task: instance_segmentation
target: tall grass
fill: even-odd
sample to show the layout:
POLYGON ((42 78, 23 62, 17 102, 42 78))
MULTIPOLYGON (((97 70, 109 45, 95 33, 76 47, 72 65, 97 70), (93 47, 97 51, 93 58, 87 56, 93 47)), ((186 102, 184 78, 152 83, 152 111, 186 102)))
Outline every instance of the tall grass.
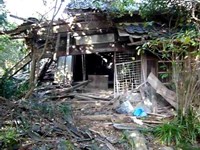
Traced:
POLYGON ((159 141, 163 144, 170 145, 181 145, 187 143, 193 145, 197 144, 197 140, 200 136, 200 121, 195 117, 196 115, 193 110, 189 109, 188 114, 183 116, 184 115, 180 114, 170 122, 168 122, 159 126, 156 127, 154 131, 154 133, 158 140, 159 141))
POLYGON ((185 143, 193 144, 197 144, 197 139, 200 138, 200 123, 198 111, 200 108, 200 76, 198 63, 197 63, 191 59, 186 59, 181 62, 174 60, 173 65, 174 82, 176 89, 176 98, 178 103, 177 116, 172 121, 156 127, 154 132, 159 141, 168 145, 177 145, 185 143))

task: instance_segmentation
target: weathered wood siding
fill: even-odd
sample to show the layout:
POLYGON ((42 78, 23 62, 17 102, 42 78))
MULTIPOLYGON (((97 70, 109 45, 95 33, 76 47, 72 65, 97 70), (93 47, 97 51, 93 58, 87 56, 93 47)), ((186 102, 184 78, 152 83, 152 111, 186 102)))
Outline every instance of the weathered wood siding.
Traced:
POLYGON ((82 36, 77 36, 75 37, 76 43, 76 45, 86 45, 93 44, 108 43, 115 42, 115 38, 113 33, 109 33, 111 34, 94 35, 82 36))

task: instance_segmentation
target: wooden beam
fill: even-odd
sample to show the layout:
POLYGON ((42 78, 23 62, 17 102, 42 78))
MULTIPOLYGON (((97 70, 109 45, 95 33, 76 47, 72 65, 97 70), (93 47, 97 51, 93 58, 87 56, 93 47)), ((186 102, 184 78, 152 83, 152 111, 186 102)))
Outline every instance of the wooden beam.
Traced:
POLYGON ((111 33, 109 34, 92 35, 80 36, 75 37, 76 43, 76 45, 83 45, 87 44, 86 45, 90 44, 94 44, 107 43, 115 42, 115 37, 113 33, 111 33))
POLYGON ((92 29, 88 30, 76 31, 71 32, 72 34, 72 36, 81 36, 92 35, 107 34, 111 33, 115 33, 115 31, 111 28, 104 29, 98 28, 100 29, 92 29))
POLYGON ((167 87, 162 84, 156 76, 152 73, 150 73, 147 79, 147 81, 156 91, 156 93, 160 94, 167 102, 175 108, 177 109, 178 107, 178 105, 176 101, 176 93, 168 89, 167 88, 167 87))
POLYGON ((7 75, 8 77, 9 78, 13 76, 19 71, 24 68, 27 64, 31 62, 31 58, 30 54, 31 56, 30 52, 29 54, 25 56, 25 57, 15 64, 15 66, 14 66, 9 70, 7 75))
POLYGON ((66 46, 66 56, 70 55, 69 54, 70 41, 70 33, 67 33, 67 37, 66 46))
POLYGON ((53 60, 51 57, 44 65, 39 74, 38 78, 38 82, 41 83, 46 73, 53 61, 53 60))
POLYGON ((82 54, 81 58, 82 60, 82 69, 83 81, 87 80, 86 79, 86 63, 85 54, 82 54))
POLYGON ((129 34, 125 31, 123 30, 125 29, 119 29, 118 27, 118 33, 120 37, 127 37, 131 34, 129 34))
MULTIPOLYGON (((69 55, 74 55, 89 54, 99 52, 109 52, 120 51, 133 50, 129 47, 124 47, 119 43, 104 43, 100 44, 88 45, 83 45, 79 46, 73 45, 69 48, 69 55)), ((65 49, 60 49, 58 53, 58 56, 65 56, 66 54, 66 53, 65 49)))
POLYGON ((56 60, 57 58, 57 53, 59 48, 60 42, 60 38, 61 36, 59 32, 57 35, 57 37, 55 49, 53 60, 56 60))
POLYGON ((131 46, 136 46, 144 44, 144 43, 148 41, 138 41, 136 42, 129 43, 126 45, 131 46))
POLYGON ((150 37, 147 35, 143 35, 145 34, 139 35, 133 35, 129 34, 129 37, 136 39, 145 38, 150 37))
POLYGON ((141 67, 143 80, 145 83, 147 79, 147 61, 146 54, 141 54, 141 67))
POLYGON ((115 43, 108 43, 106 44, 100 44, 90 45, 86 45, 76 46, 75 48, 71 48, 70 53, 71 55, 76 54, 89 54, 99 52, 110 52, 118 50, 115 48, 117 48, 115 43))
POLYGON ((55 26, 53 31, 56 33, 59 32, 74 31, 79 31, 88 30, 86 31, 92 30, 105 29, 109 29, 107 28, 113 27, 112 22, 106 21, 90 21, 92 22, 88 22, 72 23, 71 25, 67 24, 63 25, 55 26))
POLYGON ((30 76, 29 83, 30 87, 34 87, 35 76, 36 66, 37 60, 36 56, 37 58, 36 53, 34 48, 32 51, 32 58, 31 67, 30 76))

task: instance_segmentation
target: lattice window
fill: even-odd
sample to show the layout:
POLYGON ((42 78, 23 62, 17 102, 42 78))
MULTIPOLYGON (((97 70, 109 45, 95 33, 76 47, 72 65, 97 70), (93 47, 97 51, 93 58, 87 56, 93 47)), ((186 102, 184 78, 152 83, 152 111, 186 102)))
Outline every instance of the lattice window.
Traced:
POLYGON ((116 59, 115 57, 116 61, 115 59, 116 63, 132 62, 131 61, 135 60, 135 54, 134 53, 130 51, 125 51, 127 52, 117 52, 116 55, 116 59))
POLYGON ((118 94, 133 90, 135 88, 139 85, 141 84, 141 62, 139 59, 138 61, 134 61, 121 63, 116 63, 115 66, 115 95, 119 95, 118 94))

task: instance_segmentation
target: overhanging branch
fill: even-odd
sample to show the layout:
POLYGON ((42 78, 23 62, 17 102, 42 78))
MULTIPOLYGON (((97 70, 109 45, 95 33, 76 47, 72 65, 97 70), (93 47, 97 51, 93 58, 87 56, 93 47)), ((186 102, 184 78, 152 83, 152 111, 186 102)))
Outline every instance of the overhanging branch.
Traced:
POLYGON ((200 2, 195 2, 197 3, 193 3, 192 12, 192 18, 196 23, 200 24, 200 18, 196 17, 195 11, 196 13, 197 4, 200 4, 200 2))

